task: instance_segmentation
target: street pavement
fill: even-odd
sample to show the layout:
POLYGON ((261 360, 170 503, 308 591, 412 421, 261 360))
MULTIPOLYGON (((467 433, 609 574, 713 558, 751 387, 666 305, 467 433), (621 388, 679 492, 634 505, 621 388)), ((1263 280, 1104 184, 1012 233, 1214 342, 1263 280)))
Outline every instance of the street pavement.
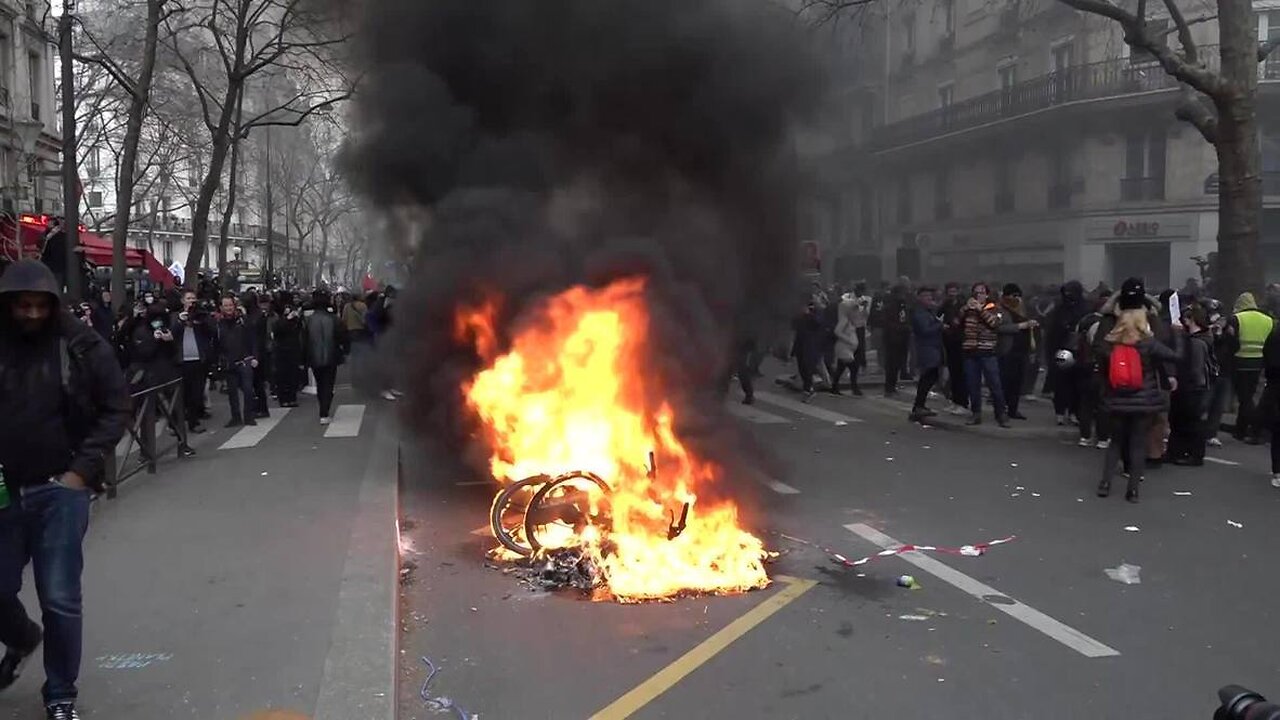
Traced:
POLYGON ((401 586, 400 718, 429 718, 440 712, 420 697, 428 657, 439 669, 426 695, 449 700, 480 718, 1068 718, 1212 718, 1218 686, 1235 683, 1280 696, 1280 657, 1274 651, 1278 580, 1270 550, 1280 546, 1280 492, 1270 488, 1267 449, 1227 442, 1203 468, 1166 467, 1148 472, 1140 505, 1094 497, 1103 451, 1074 446, 1074 428, 1056 428, 1043 401, 1023 410, 1033 417, 1012 433, 989 424, 977 430, 947 421, 925 427, 907 422, 903 406, 881 397, 838 398, 820 393, 809 405, 782 388, 762 385, 756 405, 746 409, 732 392, 728 415, 772 453, 767 475, 735 479, 740 500, 771 547, 784 553, 770 568, 774 586, 751 594, 629 606, 584 601, 571 594, 533 592, 485 563, 487 509, 493 490, 429 449, 405 447, 400 505, 404 580, 401 586), (855 559, 894 541, 955 547, 1012 535, 1017 539, 976 558, 941 554, 887 557, 853 570, 834 563, 816 544, 855 559), (1124 563, 1140 566, 1140 584, 1122 585, 1103 572, 1124 563), (921 589, 898 588, 896 577, 913 574, 921 589), (788 542, 780 533, 813 543, 788 542))
MULTIPOLYGON (((85 546, 85 638, 80 709, 86 718, 141 720, 176 718, 207 720, 390 719, 393 701, 396 429, 390 404, 364 399, 342 385, 334 425, 320 426, 314 396, 303 396, 301 407, 286 412, 278 408, 256 428, 225 430, 226 396, 212 392, 211 432, 192 437, 198 454, 188 461, 166 457, 156 475, 138 475, 123 486, 117 499, 95 502, 85 546)), ((0 695, 0 717, 43 718, 38 693, 43 674, 38 657, 14 686, 0 695)), ((23 598, 34 618, 40 618, 28 570, 23 598)))

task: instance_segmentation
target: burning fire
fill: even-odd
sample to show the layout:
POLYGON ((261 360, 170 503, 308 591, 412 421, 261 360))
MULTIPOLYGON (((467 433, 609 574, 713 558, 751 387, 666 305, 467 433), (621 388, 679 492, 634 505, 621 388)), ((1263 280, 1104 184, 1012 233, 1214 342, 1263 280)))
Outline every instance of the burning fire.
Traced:
POLYGON ((595 474, 611 489, 607 494, 590 483, 568 483, 556 492, 587 496, 588 521, 571 524, 549 521, 537 534, 543 548, 582 548, 601 570, 609 593, 621 602, 661 599, 688 592, 733 592, 765 587, 769 582, 762 563, 766 555, 762 542, 741 527, 734 503, 701 501, 697 493, 719 480, 720 466, 693 454, 678 438, 672 406, 655 386, 643 360, 659 350, 648 347, 649 318, 643 278, 619 280, 601 289, 575 286, 547 300, 501 355, 495 327, 497 300, 457 311, 455 331, 459 339, 472 345, 487 367, 463 386, 466 403, 481 423, 490 451, 492 477, 505 485, 538 475, 554 477, 577 471, 595 474), (679 529, 684 512, 688 523, 679 529))

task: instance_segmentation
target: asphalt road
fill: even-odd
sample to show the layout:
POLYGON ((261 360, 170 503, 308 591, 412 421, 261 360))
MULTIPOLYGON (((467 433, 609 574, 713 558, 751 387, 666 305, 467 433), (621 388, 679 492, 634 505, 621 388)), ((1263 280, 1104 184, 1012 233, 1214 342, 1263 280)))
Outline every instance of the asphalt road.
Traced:
POLYGON ((401 501, 402 543, 413 567, 402 587, 400 708, 403 719, 436 716, 417 693, 426 674, 421 655, 441 667, 428 695, 448 697, 481 718, 589 718, 666 718, 1210 718, 1218 686, 1233 681, 1280 697, 1280 655, 1274 652, 1278 582, 1271 548, 1280 547, 1280 492, 1269 488, 1266 449, 1231 444, 1212 453, 1219 461, 1200 468, 1166 468, 1150 472, 1139 505, 1093 496, 1103 452, 1075 447, 1051 431, 1043 438, 911 425, 885 400, 818 397, 811 407, 776 389, 740 421, 773 453, 776 464, 770 482, 740 481, 744 504, 765 509, 759 530, 782 555, 770 573, 817 583, 807 590, 785 581, 755 593, 635 606, 585 602, 570 595, 533 593, 484 563, 482 553, 493 542, 481 532, 492 490, 450 473, 425 450, 405 454, 401 501), (856 570, 838 566, 819 550, 782 539, 783 532, 855 557, 875 552, 874 530, 902 542, 956 547, 1016 534, 1017 539, 980 557, 935 555, 920 568, 902 557, 883 558, 856 570), (1140 584, 1122 585, 1103 572, 1124 562, 1140 566, 1140 584), (896 587, 895 578, 907 572, 918 578, 919 590, 896 587))

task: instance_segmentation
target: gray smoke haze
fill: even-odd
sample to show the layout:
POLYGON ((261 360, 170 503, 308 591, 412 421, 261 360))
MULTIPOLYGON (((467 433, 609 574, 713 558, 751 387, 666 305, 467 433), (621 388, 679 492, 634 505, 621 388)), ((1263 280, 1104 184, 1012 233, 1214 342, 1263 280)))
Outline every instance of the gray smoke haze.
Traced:
POLYGON ((419 206, 429 220, 412 265, 412 282, 397 308, 398 361, 407 363, 412 421, 424 434, 466 437, 456 406, 460 381, 474 372, 476 360, 458 349, 451 336, 454 309, 496 289, 504 298, 503 330, 508 333, 538 299, 578 283, 597 285, 639 273, 649 277, 655 356, 645 359, 649 374, 679 402, 684 435, 732 467, 739 446, 721 412, 718 394, 737 328, 760 326, 794 278, 794 195, 797 183, 788 132, 818 104, 820 74, 790 13, 765 0, 550 0, 501 2, 478 0, 367 0, 363 5, 360 57, 365 75, 357 106, 356 138, 343 153, 348 175, 371 203, 419 206))

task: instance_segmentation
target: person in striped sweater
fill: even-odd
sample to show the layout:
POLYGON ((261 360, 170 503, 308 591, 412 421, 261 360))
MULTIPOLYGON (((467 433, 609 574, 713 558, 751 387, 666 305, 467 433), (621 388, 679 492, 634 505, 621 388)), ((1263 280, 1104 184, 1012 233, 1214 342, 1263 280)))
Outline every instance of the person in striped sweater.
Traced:
POLYGON ((979 425, 982 421, 982 383, 984 378, 992 397, 997 423, 1002 427, 1009 427, 996 352, 999 331, 1004 323, 999 307, 990 300, 990 292, 987 284, 980 282, 972 286, 971 297, 962 310, 962 320, 963 336, 961 348, 964 356, 964 370, 968 385, 970 416, 968 425, 979 425))

